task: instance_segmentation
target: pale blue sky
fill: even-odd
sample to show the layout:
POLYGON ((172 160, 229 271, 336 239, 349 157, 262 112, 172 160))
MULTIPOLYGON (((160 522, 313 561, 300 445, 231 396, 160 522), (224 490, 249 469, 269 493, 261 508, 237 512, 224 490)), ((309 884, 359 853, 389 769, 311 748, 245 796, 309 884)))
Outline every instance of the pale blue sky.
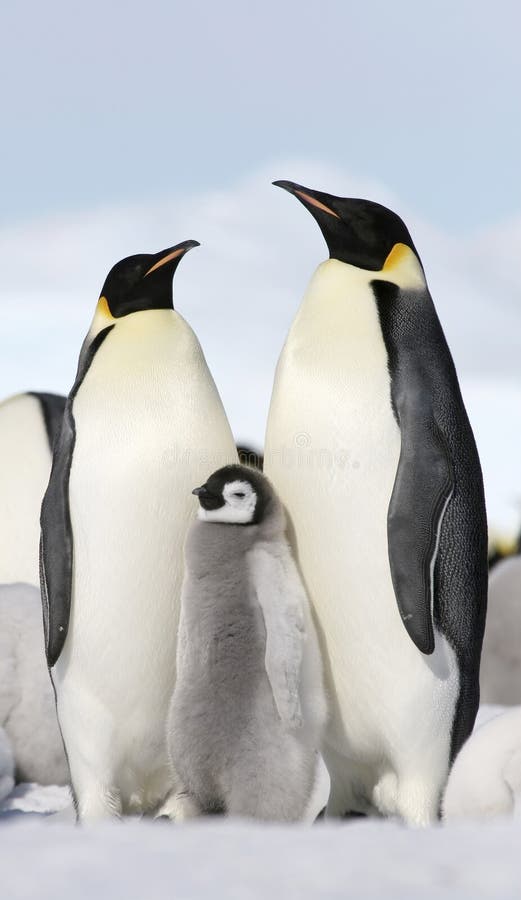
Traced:
POLYGON ((164 0, 67 0, 3 0, 0 27, 0 82, 3 86, 0 215, 4 224, 51 213, 151 199, 232 185, 236 179, 277 158, 301 157, 337 166, 383 183, 435 224, 456 232, 506 219, 521 209, 520 61, 521 6, 516 0, 419 2, 415 0, 322 0, 318 2, 208 2, 168 2, 164 0))
POLYGON ((261 446, 277 356, 312 270, 325 256, 325 246, 315 222, 294 199, 270 186, 270 180, 286 178, 341 195, 367 197, 392 207, 406 219, 423 261, 436 304, 455 359, 484 465, 491 522, 516 530, 521 520, 521 486, 519 482, 521 385, 521 186, 520 63, 521 4, 512 0, 439 0, 258 2, 135 0, 2 0, 0 15, 0 71, 2 122, 0 181, 0 397, 24 389, 70 391, 79 350, 107 271, 118 259, 135 252, 154 251, 191 237, 202 241, 176 274, 175 304, 198 333, 236 435, 261 446))

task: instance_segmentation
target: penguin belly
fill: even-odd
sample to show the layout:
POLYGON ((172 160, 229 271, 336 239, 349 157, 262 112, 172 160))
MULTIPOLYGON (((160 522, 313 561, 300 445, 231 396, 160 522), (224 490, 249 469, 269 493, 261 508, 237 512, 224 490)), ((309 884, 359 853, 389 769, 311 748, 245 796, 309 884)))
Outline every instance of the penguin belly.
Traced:
POLYGON ((269 821, 300 821, 312 792, 316 761, 316 745, 313 720, 298 729, 281 720, 266 670, 266 626, 260 606, 251 591, 250 576, 233 558, 224 567, 219 591, 211 578, 193 574, 185 585, 180 640, 187 652, 181 664, 171 706, 168 727, 172 762, 176 775, 177 791, 162 808, 162 814, 179 821, 202 814, 217 813, 269 821), (242 578, 241 600, 227 598, 233 591, 232 585, 242 578))
POLYGON ((411 641, 400 618, 391 578, 387 538, 387 514, 400 454, 401 435, 392 410, 387 356, 371 288, 358 269, 332 260, 320 266, 288 337, 278 366, 267 431, 265 469, 287 509, 293 531, 294 547, 316 616, 330 698, 331 712, 324 755, 332 783, 328 812, 335 815, 374 809, 383 814, 397 814, 418 825, 432 820, 438 813, 439 797, 448 772, 452 723, 458 694, 458 673, 455 655, 443 637, 436 633, 436 648, 432 656, 423 656, 411 641))
POLYGON ((69 498, 74 557, 71 615, 65 646, 51 674, 56 688, 58 714, 67 750, 80 818, 123 812, 153 810, 171 788, 165 733, 167 712, 175 681, 175 657, 185 533, 193 514, 192 488, 205 478, 209 453, 225 460, 236 460, 235 445, 217 392, 194 334, 177 314, 168 310, 138 313, 118 323, 97 352, 73 403, 76 436, 69 481, 69 498))

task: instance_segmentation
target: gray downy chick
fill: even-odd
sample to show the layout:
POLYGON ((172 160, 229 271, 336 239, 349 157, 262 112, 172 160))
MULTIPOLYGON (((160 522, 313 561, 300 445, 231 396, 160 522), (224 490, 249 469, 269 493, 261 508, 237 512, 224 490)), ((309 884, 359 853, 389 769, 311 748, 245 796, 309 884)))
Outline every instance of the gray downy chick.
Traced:
POLYGON ((177 653, 177 677, 168 723, 169 751, 177 787, 159 813, 179 821, 202 814, 217 813, 269 820, 296 821, 302 818, 313 788, 314 774, 327 714, 320 654, 307 597, 285 538, 285 521, 282 507, 266 477, 248 468, 234 464, 216 471, 203 486, 195 489, 200 505, 198 520, 190 527, 185 548, 185 569, 177 653))

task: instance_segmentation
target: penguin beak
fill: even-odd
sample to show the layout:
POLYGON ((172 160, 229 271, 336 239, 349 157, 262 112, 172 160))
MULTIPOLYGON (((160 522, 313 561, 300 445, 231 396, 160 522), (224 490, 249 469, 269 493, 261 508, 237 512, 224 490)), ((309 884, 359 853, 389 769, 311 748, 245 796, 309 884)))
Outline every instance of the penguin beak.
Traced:
POLYGON ((224 505, 224 500, 211 492, 205 484, 203 486, 193 489, 192 494, 196 495, 202 508, 208 511, 218 509, 224 505))
POLYGON ((161 251, 155 255, 153 264, 145 273, 144 277, 172 262, 175 268, 182 257, 191 249, 201 245, 197 240, 188 240, 167 249, 161 251))
POLYGON ((312 213, 317 210, 326 213, 340 220, 341 217, 324 201, 326 196, 320 192, 312 190, 289 181, 281 180, 273 182, 274 186, 280 187, 296 196, 312 213))

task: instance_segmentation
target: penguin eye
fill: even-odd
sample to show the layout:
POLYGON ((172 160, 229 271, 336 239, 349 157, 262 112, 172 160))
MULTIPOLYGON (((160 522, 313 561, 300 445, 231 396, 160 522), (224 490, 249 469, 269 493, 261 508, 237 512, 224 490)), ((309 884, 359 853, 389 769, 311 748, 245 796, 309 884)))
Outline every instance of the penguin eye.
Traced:
POLYGON ((242 492, 234 492, 233 496, 237 498, 241 498, 241 499, 245 497, 245 494, 242 492))

